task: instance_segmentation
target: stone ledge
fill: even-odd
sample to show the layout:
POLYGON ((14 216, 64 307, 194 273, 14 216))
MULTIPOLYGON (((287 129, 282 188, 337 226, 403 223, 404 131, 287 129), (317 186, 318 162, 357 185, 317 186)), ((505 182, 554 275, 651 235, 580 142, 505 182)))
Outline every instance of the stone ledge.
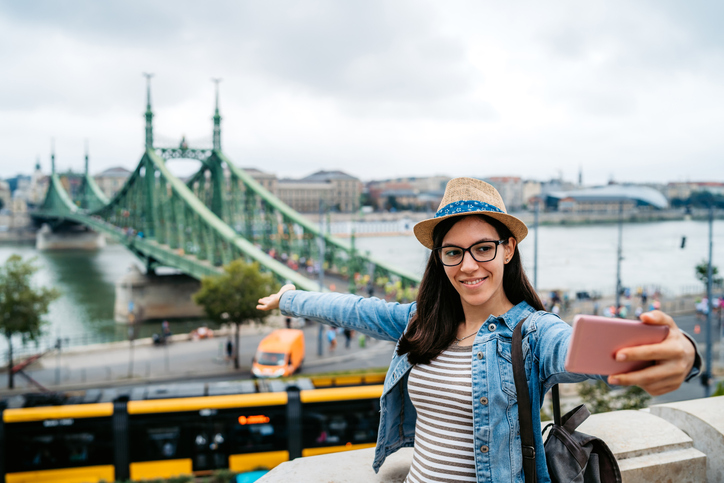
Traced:
POLYGON ((643 455, 618 461, 623 481, 627 483, 644 483, 669 481, 676 482, 689 482, 696 483, 706 481, 706 455, 694 448, 670 451, 660 453, 643 455))
MULTIPOLYGON (((624 482, 629 483, 660 481, 695 482, 709 481, 713 482, 724 481, 724 397, 719 397, 659 405, 640 411, 620 411, 593 415, 579 428, 582 432, 598 436, 605 441, 617 457, 624 482)), ((297 459, 278 466, 258 481, 262 483, 300 482, 339 483, 376 482, 403 482, 407 474, 412 457, 412 448, 404 448, 389 457, 377 475, 373 470, 374 448, 297 459)))
POLYGON ((694 447, 701 452, 707 455, 706 481, 717 482, 724 482, 724 396, 657 405, 650 408, 651 413, 672 423, 692 438, 694 447))

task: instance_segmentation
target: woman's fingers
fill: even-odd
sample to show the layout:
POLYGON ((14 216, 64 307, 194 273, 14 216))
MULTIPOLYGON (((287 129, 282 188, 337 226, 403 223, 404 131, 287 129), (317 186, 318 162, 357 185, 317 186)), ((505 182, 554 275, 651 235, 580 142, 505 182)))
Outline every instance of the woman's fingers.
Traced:
POLYGON ((263 310, 266 311, 278 308, 278 301, 279 299, 277 294, 273 294, 262 298, 258 300, 258 305, 255 307, 259 310, 263 310))
POLYGON ((633 385, 638 385, 652 395, 660 395, 677 389, 685 379, 693 366, 695 355, 695 350, 691 342, 680 331, 671 317, 661 311, 654 311, 642 315, 642 322, 652 325, 667 325, 670 330, 665 340, 660 343, 645 345, 623 349, 617 352, 616 359, 622 361, 653 361, 654 365, 637 371, 609 376, 608 380, 609 384, 626 386, 633 385))
POLYGON ((261 310, 266 311, 275 309, 279 308, 279 303, 281 296, 283 293, 291 290, 295 290, 297 288, 292 284, 286 284, 275 294, 271 294, 258 300, 257 310, 261 310))

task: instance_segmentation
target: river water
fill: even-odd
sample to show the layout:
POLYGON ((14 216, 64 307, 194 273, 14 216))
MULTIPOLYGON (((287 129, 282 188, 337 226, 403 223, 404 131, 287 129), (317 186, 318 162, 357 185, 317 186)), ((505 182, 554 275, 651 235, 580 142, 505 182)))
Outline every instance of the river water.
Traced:
MULTIPOLYGON (((127 328, 113 321, 113 310, 116 281, 125 274, 132 263, 138 263, 134 256, 121 245, 110 245, 96 252, 79 251, 37 252, 32 244, 2 244, 0 248, 0 264, 14 253, 27 257, 36 257, 39 270, 35 278, 37 284, 57 287, 63 295, 51 305, 46 331, 48 338, 69 337, 73 345, 99 340, 123 339, 127 338, 127 328)), ((623 225, 623 243, 622 282, 625 287, 656 286, 669 295, 702 291, 702 285, 695 277, 694 266, 708 257, 708 223, 699 221, 675 221, 623 225), (682 236, 687 236, 685 248, 680 248, 682 236)), ((616 278, 617 224, 606 225, 544 226, 539 228, 538 286, 540 290, 556 289, 597 291, 605 295, 614 293, 616 278)), ((410 272, 422 274, 428 251, 411 236, 387 236, 383 237, 360 237, 355 241, 358 248, 410 272)), ((714 262, 724 269, 724 221, 716 221, 714 225, 714 262)), ((532 281, 534 236, 532 231, 520 246, 525 267, 532 281)), ((186 332, 199 325, 199 321, 172 321, 171 329, 175 333, 186 332)), ((149 336, 160 329, 160 323, 149 323, 141 326, 138 337, 149 336)))

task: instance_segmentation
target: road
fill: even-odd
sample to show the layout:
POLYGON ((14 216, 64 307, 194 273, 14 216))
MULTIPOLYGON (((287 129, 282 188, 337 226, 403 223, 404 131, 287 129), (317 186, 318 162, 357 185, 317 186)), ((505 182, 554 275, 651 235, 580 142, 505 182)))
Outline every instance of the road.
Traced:
MULTIPOLYGON (((236 380, 250 378, 251 359, 260 340, 273 329, 285 325, 282 317, 272 317, 267 325, 259 327, 244 327, 240 341, 240 370, 234 370, 233 364, 224 357, 225 336, 195 341, 178 340, 166 346, 153 346, 147 341, 137 341, 132 352, 128 342, 78 349, 72 352, 46 355, 40 362, 34 364, 25 372, 49 390, 76 390, 94 387, 114 387, 187 381, 236 380)), ((317 353, 319 329, 318 324, 310 324, 303 328, 306 346, 306 357, 301 375, 359 369, 379 369, 388 366, 394 347, 393 343, 367 338, 366 348, 360 347, 358 335, 354 338, 350 347, 346 349, 343 335, 338 335, 338 346, 333 353, 324 345, 321 356, 317 353)), ((706 332, 703 323, 693 315, 676 317, 678 325, 694 337, 704 358, 706 332), (696 325, 701 323, 701 329, 697 334, 696 325)), ((654 399, 653 403, 667 402, 703 397, 704 389, 698 378, 674 392, 654 399)), ((12 391, 0 389, 0 396, 36 390, 25 380, 16 375, 16 389, 12 391)), ((714 363, 718 362, 718 342, 714 348, 714 363)), ((720 371, 717 380, 723 379, 720 371)), ((179 340, 185 336, 174 336, 179 340)), ((718 324, 714 333, 718 334, 718 324)))

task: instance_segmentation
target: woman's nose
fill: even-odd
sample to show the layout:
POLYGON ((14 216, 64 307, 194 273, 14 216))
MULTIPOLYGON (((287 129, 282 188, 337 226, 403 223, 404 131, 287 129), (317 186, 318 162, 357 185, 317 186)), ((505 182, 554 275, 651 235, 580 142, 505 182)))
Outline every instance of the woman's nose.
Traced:
POLYGON ((478 267, 478 262, 474 260, 470 252, 467 251, 463 253, 463 258, 461 262, 461 270, 466 271, 475 271, 478 267))

